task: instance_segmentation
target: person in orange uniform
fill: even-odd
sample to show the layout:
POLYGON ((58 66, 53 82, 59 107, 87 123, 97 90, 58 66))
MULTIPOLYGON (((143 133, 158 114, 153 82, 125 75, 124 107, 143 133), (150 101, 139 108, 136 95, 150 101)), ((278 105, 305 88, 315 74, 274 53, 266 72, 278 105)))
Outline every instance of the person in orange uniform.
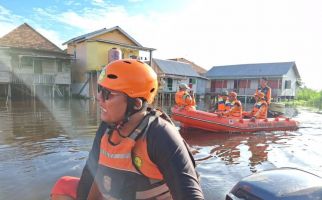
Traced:
POLYGON ((253 107, 252 111, 248 112, 244 112, 243 115, 246 118, 266 119, 267 117, 267 111, 268 107, 267 103, 265 99, 265 94, 262 92, 258 92, 254 94, 255 101, 256 101, 253 107))
POLYGON ((271 99, 271 89, 268 85, 268 79, 266 77, 262 77, 260 80, 260 86, 256 91, 256 93, 260 92, 264 93, 264 99, 267 103, 268 107, 270 105, 271 99))
POLYGON ((175 95, 175 99, 176 105, 182 108, 189 109, 195 109, 196 102, 195 101, 194 94, 192 90, 189 91, 189 87, 185 84, 184 83, 180 83, 179 85, 179 89, 175 95))
POLYGON ((231 104, 231 108, 227 111, 226 110, 223 114, 223 116, 237 118, 241 118, 242 116, 242 106, 241 102, 237 99, 237 93, 235 92, 230 92, 229 95, 229 100, 231 104))
POLYGON ((218 97, 218 100, 215 106, 215 113, 219 113, 224 112, 228 110, 230 110, 231 106, 231 104, 229 100, 228 99, 228 91, 224 90, 218 97))
POLYGON ((97 97, 101 110, 101 123, 96 134, 93 145, 80 178, 67 176, 60 178, 53 187, 51 194, 51 200, 119 200, 148 199, 183 200, 187 199, 198 200, 204 199, 195 168, 195 163, 186 143, 170 120, 165 115, 158 111, 149 109, 147 105, 152 103, 157 92, 157 76, 150 66, 140 61, 133 59, 116 60, 107 65, 102 71, 98 80, 98 92, 97 97))

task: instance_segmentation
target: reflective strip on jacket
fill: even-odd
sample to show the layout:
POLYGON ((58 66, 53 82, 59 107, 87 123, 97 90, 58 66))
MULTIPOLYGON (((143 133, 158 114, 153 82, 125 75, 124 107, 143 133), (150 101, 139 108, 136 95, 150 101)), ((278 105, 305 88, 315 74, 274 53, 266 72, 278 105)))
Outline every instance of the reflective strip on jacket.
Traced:
POLYGON ((257 92, 261 92, 265 94, 265 97, 264 98, 268 105, 269 103, 270 105, 271 97, 271 88, 267 86, 264 88, 260 87, 256 90, 256 94, 257 92))
POLYGON ((232 102, 231 103, 232 106, 230 110, 226 111, 224 115, 228 117, 238 118, 242 117, 242 105, 240 101, 236 100, 232 102))
POLYGON ((188 92, 184 91, 178 91, 175 96, 175 101, 178 106, 195 106, 196 104, 194 98, 191 97, 188 92))
POLYGON ((217 107, 217 111, 224 112, 222 111, 226 111, 226 108, 225 103, 226 103, 224 99, 221 97, 219 97, 218 100, 217 107))
POLYGON ((266 119, 267 117, 267 102, 264 100, 260 100, 259 102, 255 103, 254 108, 253 106, 252 116, 256 117, 258 119, 266 119))
MULTIPOLYGON (((128 177, 135 177, 140 176, 140 180, 144 179, 144 185, 140 186, 140 190, 135 191, 133 199, 164 199, 171 200, 172 198, 167 185, 163 180, 163 176, 156 165, 151 161, 148 155, 147 148, 146 132, 150 124, 156 117, 150 115, 145 117, 139 126, 127 137, 121 138, 121 141, 117 144, 115 144, 111 141, 112 133, 107 133, 102 137, 101 142, 99 160, 99 164, 106 172, 116 171, 117 175, 117 180, 113 180, 113 176, 109 178, 108 174, 98 173, 95 178, 95 182, 93 185, 89 195, 90 199, 118 199, 125 191, 120 190, 119 194, 113 196, 113 186, 112 181, 127 180, 128 177), (94 194, 91 193, 100 193, 100 195, 94 194)), ((138 181, 136 185, 140 185, 140 181, 138 181)), ((115 132, 112 134, 116 134, 116 130, 115 132)))

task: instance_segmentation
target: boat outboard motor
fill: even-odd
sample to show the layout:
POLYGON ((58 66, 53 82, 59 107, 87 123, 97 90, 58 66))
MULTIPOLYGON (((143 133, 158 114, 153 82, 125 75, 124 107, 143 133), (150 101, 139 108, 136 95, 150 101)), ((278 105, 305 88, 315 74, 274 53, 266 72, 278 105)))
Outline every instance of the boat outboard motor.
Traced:
POLYGON ((284 115, 284 113, 274 111, 268 110, 268 115, 267 116, 268 118, 272 118, 279 117, 284 115))
POLYGON ((230 192, 230 193, 226 195, 226 200, 294 200, 322 200, 322 178, 318 176, 305 171, 293 168, 279 168, 277 169, 267 170, 253 174, 243 179, 236 184, 230 192))
POLYGON ((268 112, 268 116, 269 118, 274 117, 276 117, 281 116, 285 114, 285 104, 277 102, 271 102, 271 104, 269 106, 268 112))

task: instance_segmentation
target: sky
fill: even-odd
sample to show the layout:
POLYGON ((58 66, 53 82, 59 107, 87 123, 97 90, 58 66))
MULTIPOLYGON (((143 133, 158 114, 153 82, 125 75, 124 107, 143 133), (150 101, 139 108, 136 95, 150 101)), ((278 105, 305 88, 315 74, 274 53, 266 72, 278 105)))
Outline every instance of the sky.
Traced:
POLYGON ((316 0, 120 0, 116 1, 96 0, 53 0, 49 1, 39 0, 0 0, 0 37, 4 35, 23 23, 27 23, 62 49, 67 48, 61 44, 74 37, 100 29, 119 26, 143 46, 158 49, 152 53, 154 58, 165 59, 183 57, 208 70, 215 66, 239 64, 258 63, 285 62, 295 61, 304 85, 313 89, 322 90, 322 0, 316 0))

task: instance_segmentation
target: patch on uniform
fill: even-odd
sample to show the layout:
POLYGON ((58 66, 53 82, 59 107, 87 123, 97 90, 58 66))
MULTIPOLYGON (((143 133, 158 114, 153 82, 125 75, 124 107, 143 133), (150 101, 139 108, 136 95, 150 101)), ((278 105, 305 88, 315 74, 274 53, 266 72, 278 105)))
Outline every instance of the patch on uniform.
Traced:
POLYGON ((106 191, 109 192, 111 189, 111 178, 108 176, 104 176, 103 179, 103 184, 106 191))
POLYGON ((134 164, 139 170, 142 166, 142 159, 140 157, 136 156, 134 158, 134 164))
POLYGON ((98 81, 101 82, 105 76, 106 75, 106 71, 104 67, 103 70, 100 74, 98 81))

